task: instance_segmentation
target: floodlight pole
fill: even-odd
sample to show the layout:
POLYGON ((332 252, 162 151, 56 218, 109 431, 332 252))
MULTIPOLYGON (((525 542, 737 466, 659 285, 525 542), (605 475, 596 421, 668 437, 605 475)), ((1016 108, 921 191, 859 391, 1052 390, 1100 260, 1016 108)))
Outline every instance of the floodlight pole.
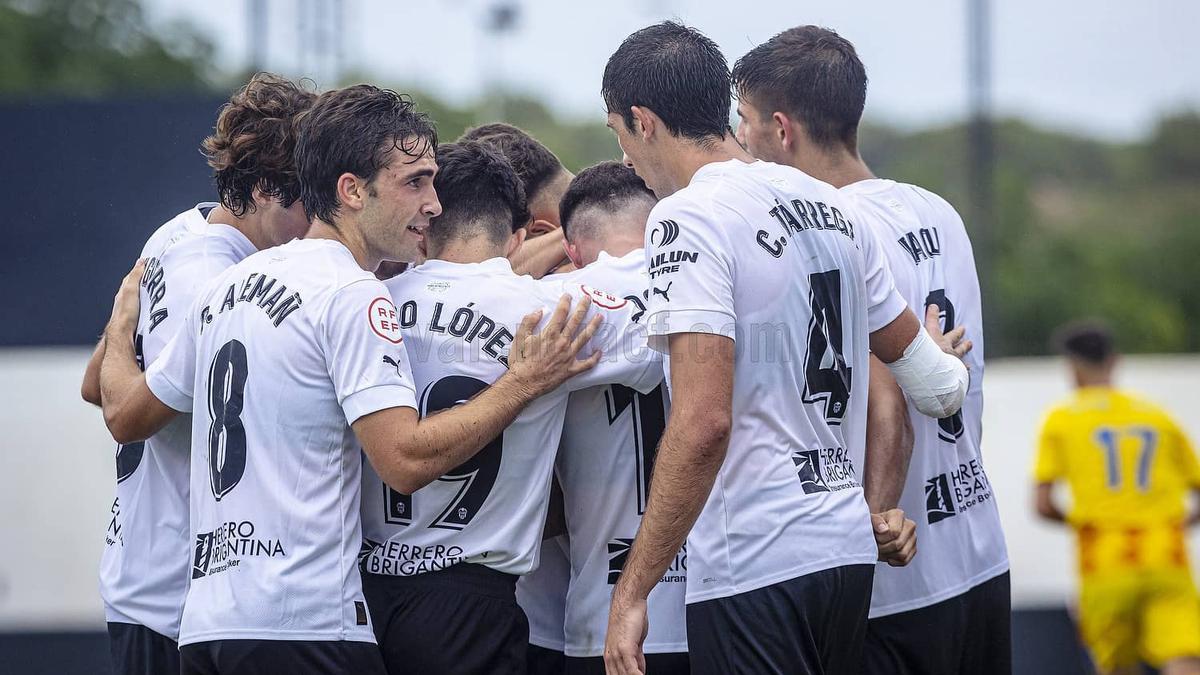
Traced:
POLYGON ((1007 349, 1002 336, 996 263, 996 252, 999 242, 995 228, 995 153, 991 107, 991 45, 990 0, 969 0, 967 7, 967 26, 969 118, 967 129, 967 157, 969 206, 968 219, 974 234, 974 249, 981 288, 982 306, 988 353, 992 355, 1004 355, 1007 349))

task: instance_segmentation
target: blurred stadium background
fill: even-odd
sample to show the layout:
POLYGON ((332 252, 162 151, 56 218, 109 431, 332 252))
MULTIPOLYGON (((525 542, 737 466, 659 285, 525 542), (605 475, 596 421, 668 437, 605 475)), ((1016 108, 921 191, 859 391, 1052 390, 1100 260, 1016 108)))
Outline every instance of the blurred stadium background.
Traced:
POLYGON ((1066 369, 1047 355, 1052 329, 1073 317, 1098 316, 1111 320, 1126 358, 1120 380, 1166 406, 1200 442, 1200 274, 1200 48, 1191 32, 1200 24, 1200 5, 1182 2, 933 0, 921 3, 718 2, 714 0, 612 0, 597 4, 526 0, 141 0, 0 0, 0 197, 5 208, 0 335, 0 417, 5 477, 0 503, 0 673, 104 673, 108 662, 95 571, 113 488, 112 448, 99 414, 78 399, 78 383, 90 348, 108 316, 113 292, 147 236, 161 221, 213 194, 198 147, 225 96, 257 68, 310 79, 319 88, 366 80, 412 93, 449 140, 471 125, 500 119, 517 124, 547 143, 573 171, 620 153, 604 124, 598 84, 605 60, 625 34, 661 18, 676 17, 711 34, 733 59, 785 27, 809 22, 833 27, 856 44, 872 78, 862 153, 878 174, 922 185, 947 197, 963 214, 974 238, 988 304, 985 454, 1004 520, 1013 564, 1015 652, 1018 673, 1083 673, 1083 660, 1066 611, 1073 592, 1073 547, 1066 531, 1035 524, 1029 512, 1029 468, 1040 411, 1067 391, 1066 369))

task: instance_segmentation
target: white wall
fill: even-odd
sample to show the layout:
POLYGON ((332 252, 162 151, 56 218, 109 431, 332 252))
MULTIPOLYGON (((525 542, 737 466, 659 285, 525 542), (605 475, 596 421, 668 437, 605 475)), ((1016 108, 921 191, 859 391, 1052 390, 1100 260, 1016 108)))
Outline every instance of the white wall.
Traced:
MULTIPOLYGON (((98 410, 79 400, 79 380, 90 351, 85 348, 0 350, 0 457, 5 468, 0 489, 0 631, 33 628, 102 628, 103 616, 94 576, 115 484, 114 445, 108 438, 98 410)), ((984 439, 986 466, 995 487, 1012 557, 1014 601, 1018 606, 1062 604, 1073 592, 1071 539, 1064 530, 1034 522, 1030 514, 1029 472, 1036 430, 1044 407, 1067 392, 1066 372, 1054 359, 1022 359, 992 362, 987 370, 984 439)), ((1195 440, 1200 438, 1200 356, 1127 358, 1121 376, 1123 383, 1152 397, 1173 412, 1195 440)))

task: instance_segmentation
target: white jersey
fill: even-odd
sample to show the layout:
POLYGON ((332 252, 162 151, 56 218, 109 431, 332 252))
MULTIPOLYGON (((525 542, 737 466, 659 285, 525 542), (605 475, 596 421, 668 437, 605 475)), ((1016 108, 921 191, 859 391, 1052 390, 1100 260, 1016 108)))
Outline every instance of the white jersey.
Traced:
MULTIPOLYGON (((571 582, 567 597, 565 654, 574 657, 591 657, 603 655, 612 590, 622 570, 645 509, 652 468, 669 409, 665 384, 645 395, 619 385, 607 385, 571 393, 557 467, 563 490, 570 546, 571 582)), ((648 597, 649 632, 642 647, 645 653, 687 652, 684 605, 687 577, 687 549, 680 552, 648 597)), ((597 261, 567 277, 600 286, 642 307, 649 287, 643 248, 617 258, 601 253, 597 261)))
POLYGON ((980 293, 971 244, 959 214, 940 197, 920 188, 876 178, 854 183, 841 190, 855 205, 864 223, 879 239, 900 292, 910 306, 923 313, 930 303, 940 306, 945 331, 964 324, 975 347, 964 359, 971 372, 970 389, 960 412, 939 421, 923 415, 909 402, 914 438, 913 454, 899 506, 917 523, 918 556, 906 567, 877 566, 870 615, 876 617, 924 607, 957 595, 1008 570, 1005 541, 991 484, 984 470, 980 451, 983 398, 984 348, 980 293))
POLYGON ((494 258, 480 263, 460 264, 433 259, 388 281, 388 287, 400 310, 400 321, 419 396, 419 411, 423 417, 466 400, 500 378, 506 370, 508 348, 523 316, 536 309, 547 308, 543 325, 562 293, 591 293, 596 310, 604 313, 605 325, 592 341, 605 355, 597 366, 529 404, 504 432, 466 462, 410 496, 385 487, 373 472, 364 470, 363 511, 365 546, 364 571, 375 574, 409 576, 446 568, 461 562, 481 564, 513 576, 527 573, 536 568, 548 505, 550 482, 570 391, 600 383, 617 382, 644 392, 653 389, 662 378, 661 362, 646 346, 646 330, 631 321, 634 309, 624 300, 594 289, 571 287, 553 277, 540 281, 514 274, 506 258, 494 258))
MULTIPOLYGON (((178 638, 180 617, 188 583, 190 552, 188 500, 191 416, 180 416, 146 441, 118 446, 116 453, 117 484, 100 565, 100 589, 107 621, 143 625, 174 640, 178 638)), ((135 344, 140 367, 153 363, 182 324, 197 291, 221 272, 255 251, 255 246, 238 230, 225 224, 207 223, 206 216, 217 204, 203 202, 168 221, 151 236, 140 253, 148 262, 140 283, 140 309, 135 344)))
POLYGON ((868 334, 891 322, 906 309, 880 254, 864 247, 856 216, 836 189, 793 168, 765 162, 726 161, 701 167, 687 187, 659 202, 651 213, 645 240, 650 287, 645 322, 654 348, 666 350, 668 334, 709 332, 736 340, 731 431, 727 455, 707 501, 687 540, 689 603, 738 594, 825 569, 852 564, 874 564, 877 554, 859 476, 863 465, 868 367, 868 334))
POLYGON ((516 599, 528 619, 530 644, 560 652, 564 650, 564 628, 566 600, 571 572, 567 552, 568 543, 565 536, 561 535, 541 541, 538 568, 519 578, 516 585, 516 599))
POLYGON ((358 506, 361 454, 350 424, 363 415, 393 407, 415 407, 415 397, 393 305, 382 283, 360 268, 347 247, 331 239, 297 240, 253 255, 229 269, 200 293, 181 332, 147 373, 147 384, 160 400, 178 411, 193 411, 191 483, 192 572, 181 624, 180 644, 227 639, 374 641, 356 562, 361 536, 358 506))

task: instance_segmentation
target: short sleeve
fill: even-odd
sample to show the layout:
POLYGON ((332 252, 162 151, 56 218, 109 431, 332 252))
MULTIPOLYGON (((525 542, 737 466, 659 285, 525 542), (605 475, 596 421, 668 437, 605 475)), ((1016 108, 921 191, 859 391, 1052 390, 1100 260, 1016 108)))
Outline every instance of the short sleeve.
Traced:
POLYGON ((361 417, 380 410, 396 407, 416 407, 413 377, 400 329, 398 314, 387 290, 381 282, 364 279, 350 284, 334 294, 324 314, 318 333, 337 398, 349 425, 361 417))
POLYGON ((652 211, 645 237, 649 290, 643 322, 647 328, 650 346, 660 352, 667 352, 669 335, 679 333, 705 333, 722 335, 734 339, 736 316, 734 301, 734 267, 726 231, 730 223, 717 222, 713 215, 689 200, 667 198, 652 211))
POLYGON ((1051 482, 1064 478, 1066 471, 1063 442, 1056 415, 1052 412, 1044 422, 1039 434, 1037 452, 1035 460, 1034 473, 1035 482, 1043 483, 1051 482))
POLYGON ((867 295, 868 319, 868 331, 873 332, 888 325, 907 308, 907 304, 897 288, 878 235, 871 226, 855 228, 862 238, 862 247, 867 295))
POLYGON ((155 359, 146 370, 146 383, 152 394, 167 406, 179 412, 188 413, 192 412, 196 367, 196 324, 198 308, 194 303, 185 316, 180 327, 155 359))

